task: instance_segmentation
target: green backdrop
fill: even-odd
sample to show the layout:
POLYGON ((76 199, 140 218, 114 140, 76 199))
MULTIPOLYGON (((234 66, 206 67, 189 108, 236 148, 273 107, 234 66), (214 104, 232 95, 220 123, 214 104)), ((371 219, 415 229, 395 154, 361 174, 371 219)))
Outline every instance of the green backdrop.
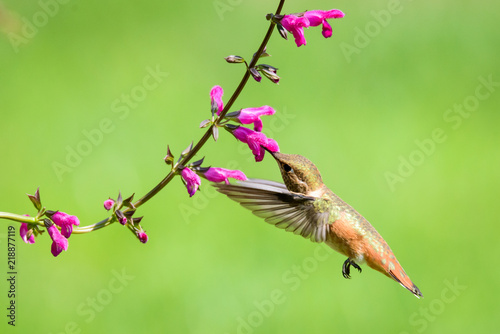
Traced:
MULTIPOLYGON (((286 1, 284 12, 337 8, 347 13, 344 19, 332 20, 333 38, 323 39, 319 26, 306 31, 307 46, 298 47, 274 34, 266 50, 273 56, 262 61, 279 68, 280 84, 250 82, 232 109, 271 105, 278 114, 264 119, 264 132, 278 141, 282 152, 306 155, 318 166, 327 185, 366 217, 388 241, 404 268, 426 297, 420 301, 393 281, 368 268, 345 281, 340 272, 345 257, 271 226, 218 193, 206 181, 192 199, 178 178, 139 211, 150 242, 142 245, 126 228, 117 224, 91 234, 70 236, 68 251, 55 258, 50 253, 51 240, 45 233, 31 246, 16 238, 16 327, 8 326, 7 227, 20 225, 5 220, 0 222, 0 266, 5 274, 0 280, 1 332, 74 333, 150 332, 155 333, 493 333, 498 331, 499 297, 496 286, 500 282, 498 228, 500 86, 498 28, 499 2, 378 0, 361 2, 319 1, 286 1)), ((77 215, 84 226, 107 217, 101 202, 118 194, 142 196, 166 175, 168 168, 163 161, 168 143, 176 156, 193 140, 197 141, 204 133, 197 125, 210 115, 209 89, 217 84, 224 88, 226 102, 245 71, 242 65, 227 64, 222 58, 233 53, 250 59, 267 30, 266 14, 274 11, 278 1, 98 1, 58 0, 24 1, 2 0, 0 8, 0 138, 1 146, 0 211, 35 214, 26 194, 40 188, 44 206, 77 215)), ((268 156, 260 163, 255 163, 249 149, 223 131, 218 142, 209 141, 197 157, 205 156, 206 165, 241 169, 250 177, 281 180, 276 163, 268 156)))

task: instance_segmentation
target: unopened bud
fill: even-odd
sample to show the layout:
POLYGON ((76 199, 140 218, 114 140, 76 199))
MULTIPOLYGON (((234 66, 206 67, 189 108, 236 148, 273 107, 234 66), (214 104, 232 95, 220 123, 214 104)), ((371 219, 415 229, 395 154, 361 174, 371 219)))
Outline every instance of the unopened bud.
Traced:
POLYGON ((272 66, 264 64, 259 64, 261 65, 257 65, 256 68, 259 69, 262 74, 269 79, 274 83, 279 83, 280 78, 276 73, 278 69, 272 66))
POLYGON ((244 63, 245 61, 246 60, 242 57, 235 55, 231 55, 224 58, 228 63, 244 63))
POLYGON ((254 79, 258 82, 261 82, 262 77, 256 68, 251 68, 249 69, 250 73, 254 79))

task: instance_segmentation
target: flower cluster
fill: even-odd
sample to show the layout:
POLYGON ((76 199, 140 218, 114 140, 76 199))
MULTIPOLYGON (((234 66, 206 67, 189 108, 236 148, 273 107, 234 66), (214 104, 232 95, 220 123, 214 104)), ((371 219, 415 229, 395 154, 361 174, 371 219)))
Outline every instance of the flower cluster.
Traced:
POLYGON ((55 224, 61 228, 61 233, 64 237, 69 238, 73 230, 73 225, 77 227, 80 223, 79 220, 76 216, 67 214, 63 212, 59 211, 56 212, 48 211, 47 212, 48 215, 54 223, 55 224))
MULTIPOLYGON (((258 108, 247 108, 226 114, 224 118, 224 128, 232 134, 238 140, 248 145, 254 155, 257 162, 262 161, 266 150, 273 152, 278 152, 279 148, 278 143, 261 132, 263 128, 262 116, 275 114, 275 110, 271 107, 266 105, 258 108), (241 126, 233 124, 228 124, 229 120, 244 125, 253 124, 254 130, 241 126)), ((238 170, 232 170, 216 167, 201 167, 203 159, 182 168, 180 174, 191 198, 200 187, 201 183, 200 176, 212 182, 224 182, 229 185, 229 178, 240 180, 248 180, 244 173, 238 170)), ((210 93, 212 113, 219 115, 223 109, 224 103, 222 99, 223 93, 222 87, 218 86, 214 86, 210 93)), ((201 126, 205 127, 211 124, 215 127, 217 127, 212 120, 204 120, 201 126)), ((171 165, 173 158, 169 152, 164 160, 171 165)))
POLYGON ((112 217, 121 224, 129 228, 129 230, 133 232, 140 242, 145 243, 148 241, 148 237, 140 224, 143 217, 133 217, 134 213, 136 212, 136 208, 132 202, 134 195, 133 195, 125 199, 123 199, 120 192, 116 201, 110 198, 104 201, 103 204, 104 208, 108 211, 112 209, 113 213, 112 217))
POLYGON ((284 15, 279 22, 285 29, 293 34, 297 46, 306 45, 306 42, 303 29, 312 26, 317 26, 322 25, 322 33, 325 38, 328 38, 332 36, 332 26, 325 20, 332 18, 341 18, 345 15, 342 11, 335 9, 326 11, 318 10, 307 11, 303 13, 296 14, 284 15))
MULTIPOLYGON (((275 114, 275 110, 271 107, 266 105, 258 108, 247 108, 226 114, 224 118, 228 121, 233 121, 243 125, 252 124, 254 125, 254 130, 244 127, 231 124, 225 124, 224 128, 235 136, 236 139, 248 145, 254 155, 257 162, 262 161, 265 153, 265 149, 274 152, 280 151, 277 142, 273 139, 269 138, 261 132, 263 128, 263 123, 260 116, 275 114)), ((223 89, 219 86, 214 86, 211 91, 211 97, 215 95, 222 105, 222 102, 223 89)))
MULTIPOLYGON (((49 235, 52 239, 51 252, 56 257, 64 250, 68 249, 68 238, 70 237, 73 230, 73 226, 77 226, 80 224, 79 220, 76 216, 67 214, 67 213, 60 211, 52 211, 48 210, 44 213, 50 219, 44 219, 44 223, 49 235), (56 227, 60 227, 61 231, 56 227)), ((35 224, 22 223, 20 229, 20 235, 23 241, 29 244, 35 243, 35 236, 40 232, 35 224)))

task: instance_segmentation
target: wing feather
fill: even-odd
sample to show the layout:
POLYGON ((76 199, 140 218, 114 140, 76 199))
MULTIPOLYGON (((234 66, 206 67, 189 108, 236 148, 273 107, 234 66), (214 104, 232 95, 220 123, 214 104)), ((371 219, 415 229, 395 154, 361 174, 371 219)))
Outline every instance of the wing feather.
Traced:
POLYGON ((295 193, 291 193, 284 184, 272 181, 256 179, 250 179, 246 181, 241 181, 234 184, 214 184, 218 191, 226 195, 231 199, 239 203, 244 207, 252 211, 255 215, 265 219, 265 221, 277 227, 301 236, 315 242, 322 242, 326 240, 327 236, 329 213, 315 210, 314 203, 317 198, 307 196, 295 193))

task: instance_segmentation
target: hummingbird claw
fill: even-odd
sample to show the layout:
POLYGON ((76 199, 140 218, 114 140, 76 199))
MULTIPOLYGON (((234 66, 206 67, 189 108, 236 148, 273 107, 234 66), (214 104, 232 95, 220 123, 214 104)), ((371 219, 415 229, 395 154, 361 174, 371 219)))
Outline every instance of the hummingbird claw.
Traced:
POLYGON ((351 278, 350 273, 350 267, 351 265, 355 268, 361 273, 362 271, 361 267, 349 258, 343 263, 342 271, 343 277, 347 279, 349 279, 351 278))

